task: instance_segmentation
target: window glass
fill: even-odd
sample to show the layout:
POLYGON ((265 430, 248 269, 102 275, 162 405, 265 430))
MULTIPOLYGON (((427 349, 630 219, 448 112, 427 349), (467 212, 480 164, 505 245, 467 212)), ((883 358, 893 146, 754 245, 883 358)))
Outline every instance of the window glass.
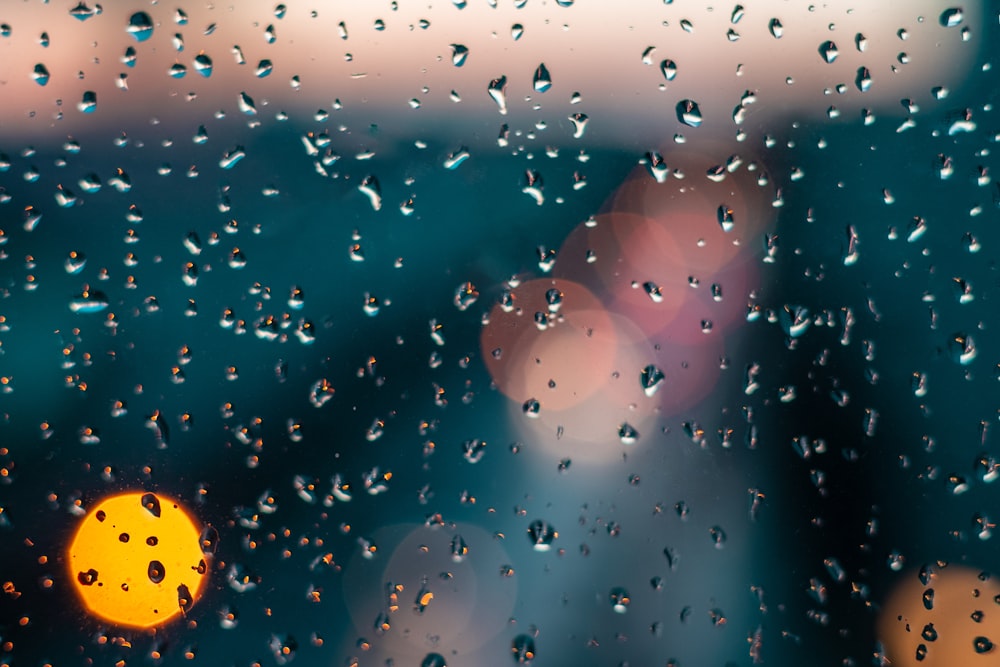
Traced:
POLYGON ((521 0, 176 3, 7 2, 0 18, 0 664, 465 665, 988 665, 1000 652, 1000 582, 993 576, 999 384, 996 256, 999 208, 995 57, 1000 28, 995 2, 826 3, 521 0))

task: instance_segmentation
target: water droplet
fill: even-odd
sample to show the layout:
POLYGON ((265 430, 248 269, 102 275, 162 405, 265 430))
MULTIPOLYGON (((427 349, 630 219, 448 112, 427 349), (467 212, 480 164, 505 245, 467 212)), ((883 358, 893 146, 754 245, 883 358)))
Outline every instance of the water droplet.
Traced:
POLYGON ((265 78, 271 74, 273 70, 273 62, 267 59, 261 59, 254 71, 254 75, 259 78, 265 78))
POLYGON ((524 402, 522 409, 525 415, 530 418, 537 418, 540 414, 541 404, 537 399, 531 398, 524 402))
POLYGON ((819 53, 826 63, 833 63, 837 58, 839 54, 839 51, 836 45, 833 41, 827 40, 821 44, 818 50, 819 53))
POLYGON ((149 580, 154 584, 158 584, 162 583, 165 577, 165 569, 162 563, 157 560, 151 560, 148 565, 147 572, 149 580))
POLYGON ((364 177, 358 186, 358 190, 368 198, 373 210, 377 211, 381 209, 382 201, 381 188, 378 179, 373 175, 369 175, 364 177))
POLYGON ((93 91, 87 91, 82 94, 81 100, 77 105, 78 110, 83 113, 92 113, 96 110, 97 102, 96 93, 93 91))
POLYGON ((977 357, 977 350, 976 345, 972 337, 962 332, 954 333, 949 341, 948 346, 952 359, 956 362, 962 365, 968 365, 977 357))
POLYGON ((513 639, 511 649, 515 662, 526 665, 531 663, 536 655, 534 638, 530 635, 526 634, 519 634, 513 639))
POLYGON ((626 589, 621 587, 614 587, 609 594, 609 598, 614 612, 620 614, 625 614, 631 602, 630 597, 626 589))
POLYGON ((137 42, 142 42, 147 40, 153 35, 154 25, 152 19, 145 11, 135 12, 130 18, 126 30, 137 42))
POLYGON ((470 157, 470 152, 466 146, 462 146, 457 150, 447 156, 443 164, 446 169, 452 170, 456 169, 470 157))
POLYGON ((710 536, 716 549, 721 549, 724 547, 727 537, 723 529, 720 526, 716 525, 709 528, 710 536))
POLYGON ((962 23, 964 17, 963 14, 963 9, 960 7, 954 7, 944 10, 940 16, 940 24, 945 27, 955 27, 962 23))
POLYGON ((462 67, 465 63, 469 54, 469 49, 465 46, 461 44, 451 44, 452 54, 452 64, 456 67, 462 67))
POLYGON ((702 117, 698 103, 690 99, 686 99, 679 102, 676 106, 676 112, 679 121, 686 125, 696 128, 702 124, 702 117))
POLYGON ((444 657, 437 653, 428 653, 420 663, 420 667, 447 667, 447 665, 444 657))
POLYGON ((496 104, 500 113, 505 116, 507 112, 506 97, 506 93, 507 77, 502 75, 498 78, 492 79, 488 86, 488 93, 496 104))
POLYGON ((649 364, 643 368, 640 374, 640 383, 646 396, 651 397, 662 387, 665 380, 665 376, 662 370, 655 365, 649 364))
POLYGON ((533 87, 536 92, 543 93, 547 91, 552 85, 552 78, 547 68, 543 62, 536 69, 533 76, 533 87))
POLYGON ((94 313, 102 311, 108 307, 109 303, 108 297, 102 292, 95 290, 91 290, 89 286, 85 286, 82 292, 70 301, 69 307, 72 312, 79 313, 94 313))
POLYGON ((724 204, 718 207, 717 214, 717 218, 720 226, 724 232, 731 232, 735 225, 734 218, 734 212, 732 208, 724 204))
POLYGON ((241 92, 238 97, 238 106, 241 112, 249 116, 253 116, 257 114, 254 99, 245 92, 241 92))
POLYGON ((923 605, 926 610, 932 610, 934 606, 934 600, 935 592, 933 588, 926 588, 922 595, 922 601, 923 605))
POLYGON ((243 159, 247 156, 242 146, 236 146, 231 150, 223 154, 223 155, 219 162, 219 167, 225 170, 231 169, 243 159))
POLYGON ((994 650, 995 646, 991 640, 984 636, 976 636, 973 641, 973 645, 974 649, 977 654, 983 654, 992 652, 994 650))
MULTIPOLYGON (((103 12, 99 5, 95 8, 91 8, 85 3, 81 1, 69 11, 70 15, 81 21, 86 21, 86 20, 103 12)), ((7 32, 9 33, 9 28, 7 32)))
POLYGON ((673 60, 665 59, 660 64, 660 70, 666 81, 673 81, 677 74, 677 65, 673 60))
POLYGON ((558 534, 552 525, 545 521, 539 519, 532 522, 529 527, 527 533, 535 551, 545 552, 550 550, 553 542, 558 536, 558 534))
POLYGON ((469 439, 464 441, 462 446, 463 452, 463 457, 470 463, 474 464, 481 461, 486 452, 486 442, 479 439, 469 439))
POLYGON ((90 586, 97 582, 99 574, 97 570, 92 568, 85 571, 78 572, 77 579, 79 583, 86 586, 90 586))
POLYGON ((780 39, 783 34, 783 25, 779 18, 772 18, 769 23, 769 30, 772 36, 776 39, 780 39))
POLYGON ((786 304, 779 313, 779 318, 782 328, 787 335, 792 338, 796 338, 802 335, 811 326, 812 322, 809 310, 802 306, 792 305, 786 304))
POLYGON ((194 71, 206 78, 212 76, 212 59, 207 56, 203 53, 200 53, 194 57, 194 71))
POLYGON ((618 429, 618 436, 623 445, 633 445, 638 441, 640 434, 633 426, 626 422, 623 422, 618 429))
POLYGON ((39 63, 34 66, 33 74, 33 78, 38 85, 45 86, 48 82, 50 78, 49 72, 45 65, 41 63, 39 63))
POLYGON ((871 89, 872 81, 871 73, 867 67, 859 67, 856 74, 855 84, 859 91, 866 92, 871 89))

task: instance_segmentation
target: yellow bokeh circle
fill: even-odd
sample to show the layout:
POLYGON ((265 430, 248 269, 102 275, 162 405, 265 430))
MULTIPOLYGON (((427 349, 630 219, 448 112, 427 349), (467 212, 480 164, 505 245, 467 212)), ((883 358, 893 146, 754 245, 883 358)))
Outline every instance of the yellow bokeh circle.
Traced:
POLYGON ((177 500, 149 492, 136 491, 105 498, 95 505, 82 520, 70 544, 66 560, 72 585, 88 612, 108 622, 123 626, 142 628, 158 626, 188 611, 200 595, 207 579, 209 557, 202 549, 201 528, 177 500))

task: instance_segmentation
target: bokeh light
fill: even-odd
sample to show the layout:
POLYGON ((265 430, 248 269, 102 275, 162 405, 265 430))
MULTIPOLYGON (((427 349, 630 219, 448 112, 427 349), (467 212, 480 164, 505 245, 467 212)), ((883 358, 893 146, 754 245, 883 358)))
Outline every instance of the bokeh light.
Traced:
POLYGON ((514 610, 518 584, 517 579, 503 576, 511 558, 496 536, 473 524, 459 523, 448 526, 396 525, 383 527, 372 535, 372 541, 378 545, 377 555, 361 552, 348 563, 351 573, 344 586, 345 599, 360 640, 353 642, 355 651, 360 646, 372 664, 384 664, 385 658, 391 656, 408 664, 417 664, 429 652, 435 652, 466 661, 505 628, 514 610))
POLYGON ((882 607, 878 625, 879 636, 890 664, 900 667, 930 667, 995 664, 1000 650, 995 645, 1000 639, 1000 579, 987 572, 960 565, 935 565, 926 565, 920 572, 912 572, 896 586, 882 607))
POLYGON ((157 494, 137 491, 108 497, 96 504, 82 520, 68 548, 66 561, 73 587, 87 611, 100 619, 122 626, 144 628, 158 626, 186 613, 199 597, 208 577, 208 557, 201 549, 199 527, 178 501, 157 494))

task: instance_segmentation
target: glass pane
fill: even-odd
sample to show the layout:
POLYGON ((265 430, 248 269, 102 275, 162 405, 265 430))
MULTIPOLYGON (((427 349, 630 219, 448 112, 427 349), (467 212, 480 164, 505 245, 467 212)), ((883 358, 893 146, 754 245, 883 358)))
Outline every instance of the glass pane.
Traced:
POLYGON ((467 0, 375 3, 8 3, 0 12, 0 495, 0 664, 467 665, 987 665, 1000 641, 1000 588, 994 568, 998 355, 995 347, 999 187, 995 165, 998 15, 995 3, 745 3, 467 0))

